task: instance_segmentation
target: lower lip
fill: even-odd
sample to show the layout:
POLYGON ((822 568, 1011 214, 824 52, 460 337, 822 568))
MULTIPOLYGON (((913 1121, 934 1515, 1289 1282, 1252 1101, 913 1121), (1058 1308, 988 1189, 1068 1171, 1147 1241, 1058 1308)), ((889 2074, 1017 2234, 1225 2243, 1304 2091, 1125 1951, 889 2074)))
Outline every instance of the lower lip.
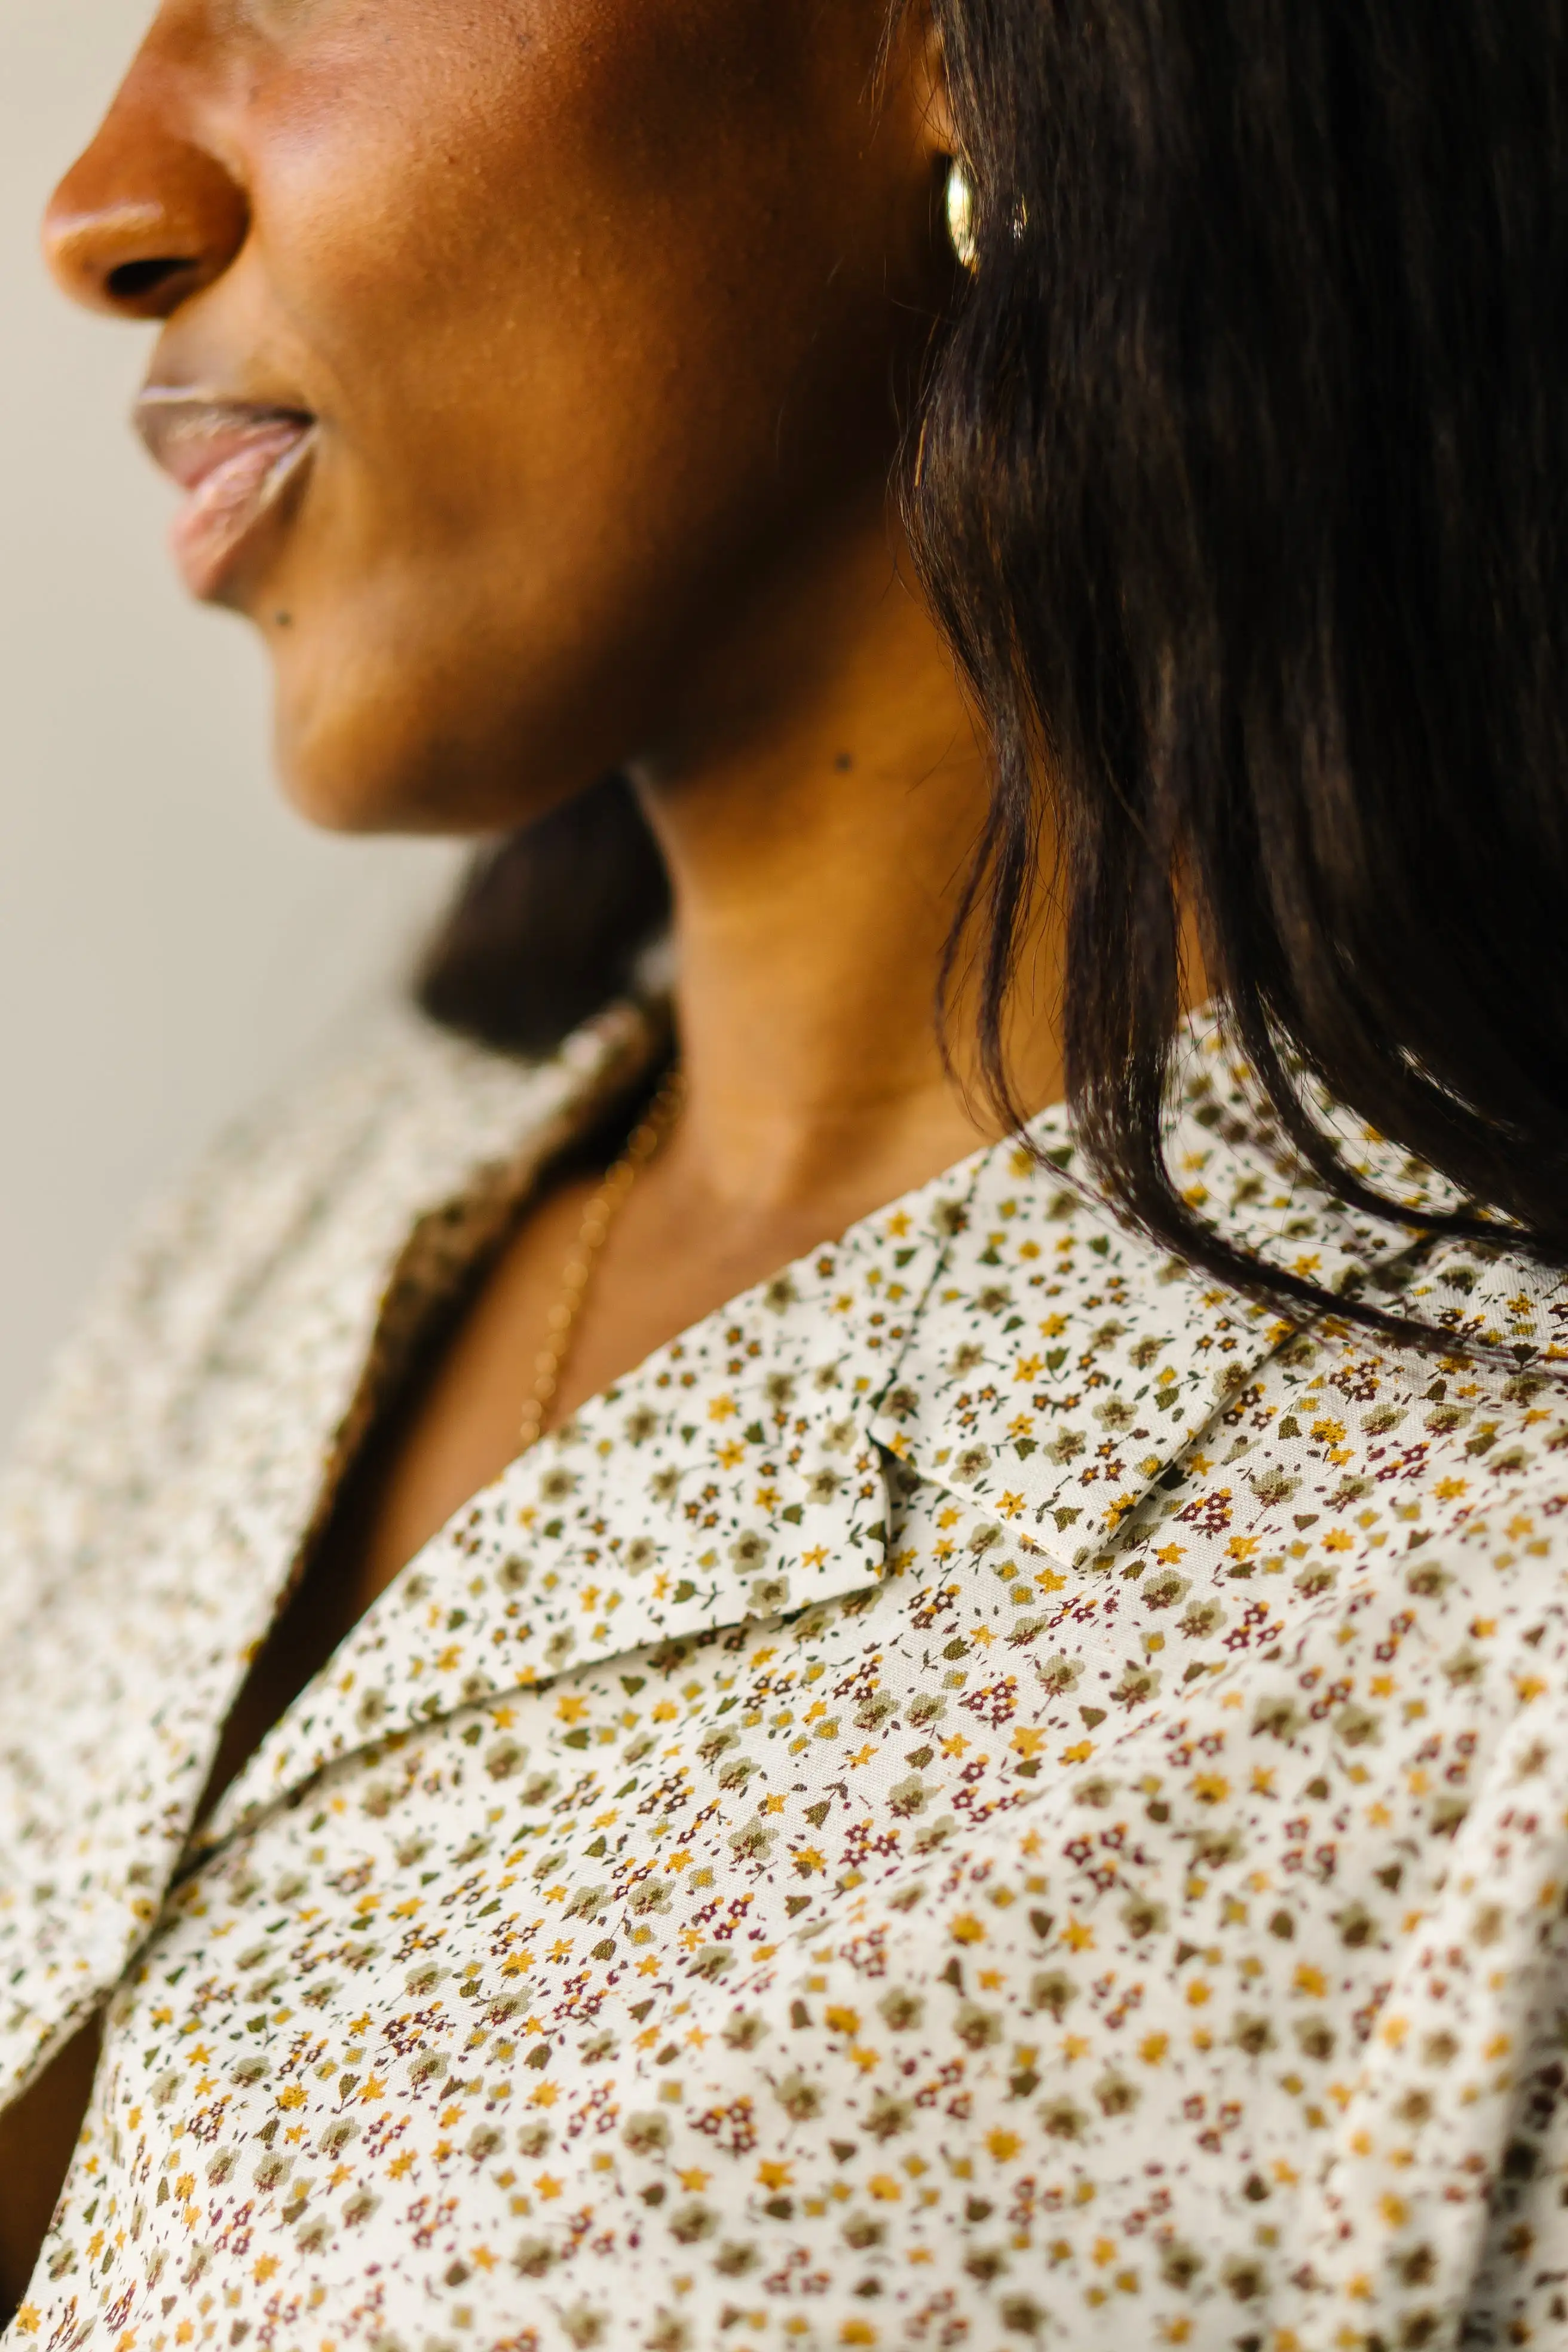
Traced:
POLYGON ((247 437, 237 450, 214 467, 189 496, 172 530, 171 549, 191 594, 205 601, 218 595, 256 556, 266 540, 279 529, 317 445, 314 425, 290 423, 268 426, 247 437))

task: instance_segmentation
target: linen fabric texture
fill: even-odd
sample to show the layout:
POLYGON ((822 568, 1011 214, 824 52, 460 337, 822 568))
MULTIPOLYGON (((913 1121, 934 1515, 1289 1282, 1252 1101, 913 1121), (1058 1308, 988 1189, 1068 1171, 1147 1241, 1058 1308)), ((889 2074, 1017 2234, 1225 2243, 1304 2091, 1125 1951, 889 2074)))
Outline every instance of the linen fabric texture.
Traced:
MULTIPOLYGON (((655 1024, 622 1006, 528 1067, 399 1018, 349 1068, 238 1130, 144 1231, 25 1435, 0 1517, 0 2104, 100 2007, 106 2046, 70 2179, 7 2347, 249 2346, 297 2352, 462 2352, 462 2347, 1064 2347, 1304 2352, 1568 2341, 1568 1286, 1505 1252, 1417 1244, 1331 1201, 1261 1123, 1215 1028, 1193 1025, 1171 1155, 1192 1200, 1245 1244, 1334 1286, 1351 1278, 1491 1354, 1402 1349, 1331 1317, 1298 1328, 1165 1257, 1102 1202, 1059 1109, 922 1188, 669 1342, 470 1502, 384 1592, 193 1836, 191 1821, 229 1708, 345 1469, 430 1317, 502 1232, 547 1160, 655 1049, 655 1024)), ((1366 1163, 1419 1203, 1430 1181, 1363 1138, 1366 1163)))

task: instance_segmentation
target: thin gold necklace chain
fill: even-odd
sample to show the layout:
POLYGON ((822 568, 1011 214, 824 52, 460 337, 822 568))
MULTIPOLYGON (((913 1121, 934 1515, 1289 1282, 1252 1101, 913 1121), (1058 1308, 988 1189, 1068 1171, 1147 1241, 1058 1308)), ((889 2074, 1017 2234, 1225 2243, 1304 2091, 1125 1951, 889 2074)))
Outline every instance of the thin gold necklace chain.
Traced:
POLYGON ((672 1070, 630 1137, 624 1150, 588 1201, 574 1248, 563 1271, 561 1294, 548 1318, 546 1342, 535 1358, 535 1381, 522 1414, 520 1433, 520 1454, 536 1444, 570 1357, 585 1300, 603 1250, 637 1179, 662 1150, 684 1101, 684 1076, 678 1067, 672 1070))

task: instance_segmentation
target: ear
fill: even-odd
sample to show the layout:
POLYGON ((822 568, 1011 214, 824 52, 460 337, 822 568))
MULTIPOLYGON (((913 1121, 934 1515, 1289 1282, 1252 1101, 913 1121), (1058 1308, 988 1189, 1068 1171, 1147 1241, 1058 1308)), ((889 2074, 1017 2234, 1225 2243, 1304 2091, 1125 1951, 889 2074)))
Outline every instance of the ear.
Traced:
POLYGON ((916 104, 922 148, 931 161, 953 157, 958 152, 958 141, 952 115, 941 25, 933 0, 900 0, 888 29, 886 58, 889 80, 900 79, 916 104))
POLYGON ((953 158, 959 153, 960 144, 952 107, 950 84, 942 29, 935 8, 926 0, 921 0, 916 11, 922 26, 921 67, 929 90, 926 119, 931 153, 953 158))

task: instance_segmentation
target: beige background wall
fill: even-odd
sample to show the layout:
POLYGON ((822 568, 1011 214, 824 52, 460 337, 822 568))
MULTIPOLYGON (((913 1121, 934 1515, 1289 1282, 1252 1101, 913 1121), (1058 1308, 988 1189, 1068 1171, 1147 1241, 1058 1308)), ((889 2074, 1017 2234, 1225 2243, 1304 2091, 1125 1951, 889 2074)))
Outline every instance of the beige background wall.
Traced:
POLYGON ((409 845, 348 845, 314 838, 279 805, 267 774, 265 678, 259 658, 238 624, 186 608, 162 549, 171 498, 129 438, 123 418, 146 354, 142 333, 73 315, 51 294, 37 256, 36 218, 54 177, 85 139, 132 49, 152 0, 0 0, 0 1444, 137 1202, 174 1171, 216 1123, 345 1029, 402 969, 409 943, 450 873, 450 852, 409 845))

